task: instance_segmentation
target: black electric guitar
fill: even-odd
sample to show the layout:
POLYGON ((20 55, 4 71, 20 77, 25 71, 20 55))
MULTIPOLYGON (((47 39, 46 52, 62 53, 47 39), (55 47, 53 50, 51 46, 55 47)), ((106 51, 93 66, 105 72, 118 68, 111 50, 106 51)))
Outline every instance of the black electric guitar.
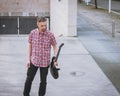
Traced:
POLYGON ((61 49, 64 44, 63 42, 59 47, 56 57, 52 57, 52 60, 50 64, 50 72, 54 79, 57 79, 59 77, 59 73, 57 72, 61 69, 60 68, 56 68, 56 65, 55 67, 54 62, 57 62, 60 52, 61 49))

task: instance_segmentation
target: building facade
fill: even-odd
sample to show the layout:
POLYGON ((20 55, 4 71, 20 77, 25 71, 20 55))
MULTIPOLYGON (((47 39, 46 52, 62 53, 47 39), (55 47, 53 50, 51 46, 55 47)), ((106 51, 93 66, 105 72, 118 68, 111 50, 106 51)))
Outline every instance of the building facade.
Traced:
POLYGON ((34 16, 41 15, 50 16, 50 0, 0 0, 0 16, 34 16))
POLYGON ((36 24, 36 16, 46 16, 48 24, 47 22, 48 29, 52 29, 50 30, 56 34, 54 35, 60 36, 58 35, 69 36, 76 36, 76 28, 77 10, 77 0, 0 0, 0 34, 28 34, 32 29, 37 27, 36 24))

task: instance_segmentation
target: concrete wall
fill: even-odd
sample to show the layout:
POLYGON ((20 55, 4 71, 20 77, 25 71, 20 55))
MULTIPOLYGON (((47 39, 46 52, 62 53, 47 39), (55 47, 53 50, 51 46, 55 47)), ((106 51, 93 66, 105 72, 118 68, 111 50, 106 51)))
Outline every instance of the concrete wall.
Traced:
POLYGON ((77 36, 77 0, 68 0, 68 36, 77 36))
POLYGON ((39 15, 50 16, 51 22, 50 21, 51 25, 51 31, 52 31, 57 35, 61 35, 61 34, 65 36, 75 36, 77 35, 76 28, 77 12, 77 0, 0 0, 0 16, 35 16, 39 15))
POLYGON ((0 15, 2 16, 6 15, 4 16, 20 16, 18 15, 23 16, 27 16, 31 15, 29 16, 42 15, 49 15, 50 9, 50 0, 0 0, 0 15))
POLYGON ((62 34, 62 35, 67 36, 76 36, 76 27, 77 11, 77 0, 51 0, 50 5, 50 9, 51 25, 51 31, 52 31, 58 36, 62 34))
POLYGON ((68 18, 67 20, 68 10, 68 0, 63 0, 59 2, 59 0, 51 0, 50 5, 50 10, 51 24, 51 31, 52 31, 57 35, 62 35, 60 34, 67 35, 68 27, 67 29, 68 23, 68 18), (55 5, 57 6, 54 6, 55 5))

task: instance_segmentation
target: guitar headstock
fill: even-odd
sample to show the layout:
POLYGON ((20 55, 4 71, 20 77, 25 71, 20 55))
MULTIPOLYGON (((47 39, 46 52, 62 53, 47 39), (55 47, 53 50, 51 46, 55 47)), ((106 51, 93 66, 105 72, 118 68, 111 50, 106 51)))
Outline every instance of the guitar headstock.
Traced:
POLYGON ((54 61, 57 61, 61 48, 64 44, 65 43, 61 43, 58 49, 57 55, 56 56, 56 60, 54 61))
POLYGON ((58 47, 60 48, 65 44, 63 43, 58 47))

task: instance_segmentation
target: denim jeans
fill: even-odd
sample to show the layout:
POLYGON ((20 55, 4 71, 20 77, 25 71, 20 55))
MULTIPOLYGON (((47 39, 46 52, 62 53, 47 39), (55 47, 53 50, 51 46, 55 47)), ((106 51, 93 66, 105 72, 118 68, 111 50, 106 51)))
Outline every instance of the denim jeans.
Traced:
POLYGON ((32 82, 35 76, 38 69, 39 68, 40 70, 40 82, 38 96, 44 96, 46 92, 47 79, 48 71, 48 67, 40 67, 40 68, 33 65, 34 64, 30 64, 30 68, 28 68, 27 72, 27 76, 24 87, 23 95, 26 96, 30 96, 30 93, 32 82))

